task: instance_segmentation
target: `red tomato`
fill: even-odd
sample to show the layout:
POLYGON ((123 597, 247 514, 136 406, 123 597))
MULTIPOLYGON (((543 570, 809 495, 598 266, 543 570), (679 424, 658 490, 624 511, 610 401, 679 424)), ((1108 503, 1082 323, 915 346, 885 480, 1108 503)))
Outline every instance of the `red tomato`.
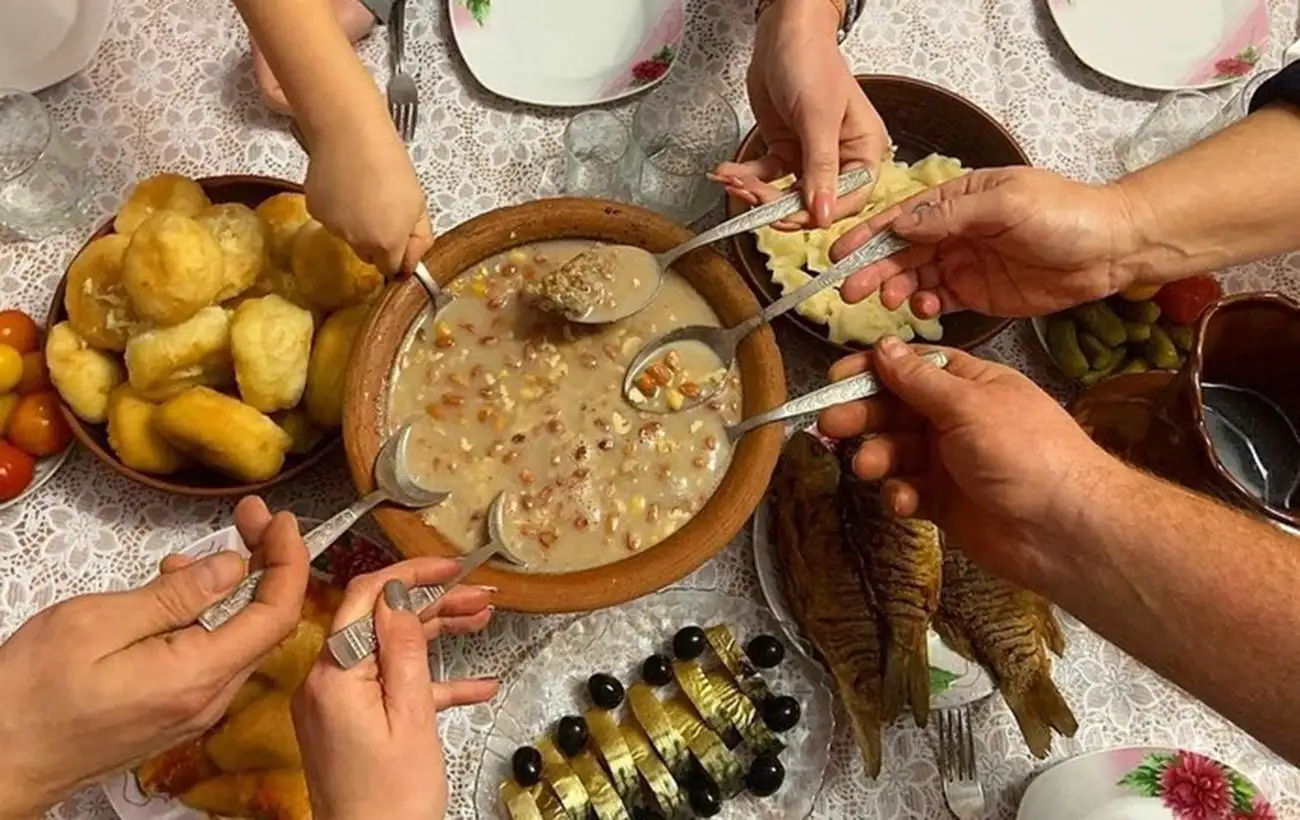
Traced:
POLYGON ((22 377, 15 391, 21 394, 27 394, 50 389, 50 384, 48 370, 44 355, 41 351, 32 351, 22 355, 22 377))
POLYGON ((1219 300, 1222 294, 1221 288, 1217 280, 1207 275, 1200 275, 1177 281, 1164 285, 1152 299, 1161 308, 1162 314, 1169 322, 1178 325, 1191 325, 1198 319, 1207 306, 1219 300))
POLYGON ((35 462, 32 457, 7 441, 0 439, 0 502, 12 500, 24 491, 31 483, 34 474, 35 462))
POLYGON ((26 353, 37 349, 38 345, 39 330, 35 322, 22 311, 11 309, 0 311, 0 344, 8 345, 14 348, 20 353, 26 353))
POLYGON ((69 444, 72 438, 72 432, 60 408, 60 400, 51 390, 22 396, 12 414, 7 431, 9 441, 28 454, 37 457, 53 455, 63 451, 69 444))

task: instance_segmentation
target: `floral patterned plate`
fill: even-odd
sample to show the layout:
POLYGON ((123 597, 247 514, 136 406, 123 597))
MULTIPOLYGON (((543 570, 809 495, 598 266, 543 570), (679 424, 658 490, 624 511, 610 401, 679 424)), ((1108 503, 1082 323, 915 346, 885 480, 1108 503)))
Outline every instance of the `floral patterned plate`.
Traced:
POLYGON ((1277 820, 1277 814, 1252 782, 1225 764, 1196 752, 1152 747, 1129 747, 1096 752, 1067 760, 1043 772, 1029 786, 1020 804, 1016 820, 1277 820))
POLYGON ((493 94, 531 104, 558 107, 585 106, 617 100, 653 86, 666 76, 681 46, 684 32, 684 0, 564 0, 494 4, 492 0, 449 0, 453 34, 467 66, 478 82, 493 94))
MULTIPOLYGON (((531 743, 564 715, 579 714, 589 706, 585 683, 592 673, 607 672, 626 684, 640 680, 639 666, 648 655, 665 650, 675 632, 685 626, 727 624, 741 643, 760 633, 776 634, 779 626, 768 611, 745 599, 708 590, 667 590, 616 608, 605 609, 579 617, 557 631, 498 700, 497 717, 488 736, 475 787, 476 816, 482 820, 506 818, 498 796, 499 784, 511 774, 511 756, 519 746, 531 743)), ((803 708, 800 722, 782 737, 787 747, 780 757, 787 770, 784 785, 773 797, 759 799, 744 793, 726 801, 718 820, 800 820, 808 816, 821 788, 834 732, 833 702, 828 676, 820 666, 802 654, 791 651, 780 666, 764 674, 774 693, 794 696, 803 708)))
POLYGON ((6 22, 0 29, 0 86, 33 92, 49 87, 79 72, 91 62, 108 27, 113 6, 112 0, 60 0, 54 3, 43 0, 0 0, 0 19, 6 22))
POLYGON ((1268 41, 1269 24, 1266 0, 1144 0, 1136 4, 1128 0, 1049 0, 1048 6, 1066 42, 1080 60, 1098 72, 1126 84, 1160 90, 1215 87, 1240 79, 1253 71, 1268 41))

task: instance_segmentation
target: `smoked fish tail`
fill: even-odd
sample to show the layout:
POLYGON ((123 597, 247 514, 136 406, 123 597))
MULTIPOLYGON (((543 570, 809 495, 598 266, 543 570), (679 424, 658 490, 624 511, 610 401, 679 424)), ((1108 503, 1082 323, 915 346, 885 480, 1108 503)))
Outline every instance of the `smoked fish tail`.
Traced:
POLYGON ((1009 682, 1000 682, 1000 690, 1014 716, 1031 752, 1036 758, 1043 759, 1050 754, 1054 730, 1065 737, 1073 737, 1078 728, 1077 719, 1047 672, 1037 672, 1024 687, 1005 685, 1009 682))
POLYGON ((1060 623, 1054 612, 1050 601, 1040 596, 1035 596, 1040 608, 1039 613, 1040 631, 1047 646, 1052 653, 1059 658, 1063 657, 1066 645, 1066 636, 1060 623))

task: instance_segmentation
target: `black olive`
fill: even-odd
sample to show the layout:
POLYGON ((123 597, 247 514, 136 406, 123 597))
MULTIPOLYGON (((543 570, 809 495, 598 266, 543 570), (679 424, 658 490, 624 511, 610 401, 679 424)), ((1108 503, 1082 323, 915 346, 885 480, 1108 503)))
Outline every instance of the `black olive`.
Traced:
POLYGON ((760 634, 749 641, 746 647, 746 653, 752 662, 758 667, 764 669, 774 668, 781 663, 785 655, 784 645, 775 637, 767 634, 760 634))
POLYGON ((798 702, 791 696, 780 696, 771 698, 765 701, 762 708, 762 716, 765 723, 772 730, 778 732, 784 732, 794 727, 798 722, 801 716, 801 709, 798 702))
POLYGON ((699 787, 715 788, 714 782, 696 758, 692 756, 688 761, 681 784, 688 789, 699 787))
POLYGON ((540 753, 536 748, 529 746, 521 746, 514 753, 512 757, 512 770, 515 781, 521 786, 526 788, 531 787, 540 782, 542 773, 542 759, 540 753))
POLYGON ((749 791, 759 797, 767 797, 777 792, 783 784, 785 773, 783 765, 775 755, 768 754, 756 757, 752 763, 746 776, 746 784, 749 791))
POLYGON ((571 757, 577 755, 586 747, 589 737, 589 731, 585 720, 578 716, 566 716, 560 720, 555 733, 556 744, 565 755, 571 757))
POLYGON ((607 674, 595 674, 588 679, 588 689, 592 702, 598 707, 609 710, 617 708, 622 702, 624 698, 624 687, 617 679, 607 674))
POLYGON ((696 815, 700 817, 713 817, 720 813, 722 808, 722 800, 720 791, 711 784, 693 786, 689 792, 689 802, 696 815))
POLYGON ((681 660, 694 660, 703 654, 707 645, 707 638, 704 632, 700 627, 692 625, 683 628, 676 633, 673 639, 672 644, 674 655, 681 660))
POLYGON ((659 687, 671 683, 673 679, 673 672, 670 659, 666 656, 661 654, 655 654, 648 657, 642 665, 642 678, 649 685, 659 687))

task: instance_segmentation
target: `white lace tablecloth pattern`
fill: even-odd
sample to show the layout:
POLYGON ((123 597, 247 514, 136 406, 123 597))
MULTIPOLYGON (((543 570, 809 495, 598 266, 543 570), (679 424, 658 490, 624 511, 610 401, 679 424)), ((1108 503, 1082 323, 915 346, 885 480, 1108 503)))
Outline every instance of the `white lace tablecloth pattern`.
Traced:
MULTIPOLYGON (((196 175, 248 172, 302 179, 307 162, 282 121, 262 108, 253 86, 245 31, 225 0, 119 0, 105 41, 86 72, 41 95, 59 124, 84 152, 102 187, 95 207, 107 215, 134 180, 163 169, 196 175)), ((1037 164, 1091 181, 1119 174, 1113 144, 1134 130, 1157 96, 1113 83, 1085 69, 1065 45, 1039 0, 871 0, 844 49, 855 70, 909 74, 953 88, 987 109, 1014 133, 1037 164)), ((230 522, 231 505, 166 496, 132 485, 80 452, 35 499, 0 513, 0 639, 44 606, 80 593, 128 588, 152 575, 161 557, 230 522)), ((441 3, 414 3, 408 24, 422 98, 418 143, 411 150, 440 231, 489 209, 531 200, 541 187, 544 167, 561 153, 560 136, 567 116, 491 98, 476 88, 458 58, 441 3)), ((1200 749, 1238 767, 1266 790, 1281 817, 1300 817, 1300 775, 1215 714, 1080 626, 1069 622, 1070 649, 1055 676, 1081 719, 1077 738, 1057 744, 1053 759, 1119 744, 1149 744, 1200 749)), ((865 780, 846 730, 841 729, 814 818, 945 818, 930 737, 916 729, 889 732, 885 772, 875 784, 865 780)), ((715 78, 749 124, 743 81, 752 37, 752 0, 692 0, 680 68, 715 78)), ((990 702, 977 710, 977 743, 993 818, 1011 818, 1026 782, 1043 764, 1030 759, 1004 706, 990 702)), ((448 671, 459 676, 510 675, 564 619, 500 615, 484 636, 447 642, 448 671)), ((0 245, 0 301, 44 316, 59 275, 91 228, 38 243, 0 245)), ((471 789, 493 712, 485 706, 449 714, 443 725, 453 795, 449 817, 473 817, 471 789)), ((346 503, 352 495, 340 457, 271 496, 271 505, 321 517, 346 503)), ((757 597, 748 537, 744 535, 683 584, 757 597)), ((1008 331, 981 353, 1025 370, 1059 395, 1064 395, 1026 325, 1008 331)), ((1299 253, 1226 272, 1228 290, 1279 289, 1298 295, 1299 253)), ((830 360, 796 333, 780 333, 794 390, 819 382, 830 360)), ((52 817, 85 820, 114 816, 98 789, 88 789, 53 811, 52 817)), ((1297 0, 1276 0, 1271 5, 1273 36, 1268 57, 1274 60, 1295 35, 1297 0)), ((383 36, 379 33, 361 46, 363 57, 382 80, 383 36)))

